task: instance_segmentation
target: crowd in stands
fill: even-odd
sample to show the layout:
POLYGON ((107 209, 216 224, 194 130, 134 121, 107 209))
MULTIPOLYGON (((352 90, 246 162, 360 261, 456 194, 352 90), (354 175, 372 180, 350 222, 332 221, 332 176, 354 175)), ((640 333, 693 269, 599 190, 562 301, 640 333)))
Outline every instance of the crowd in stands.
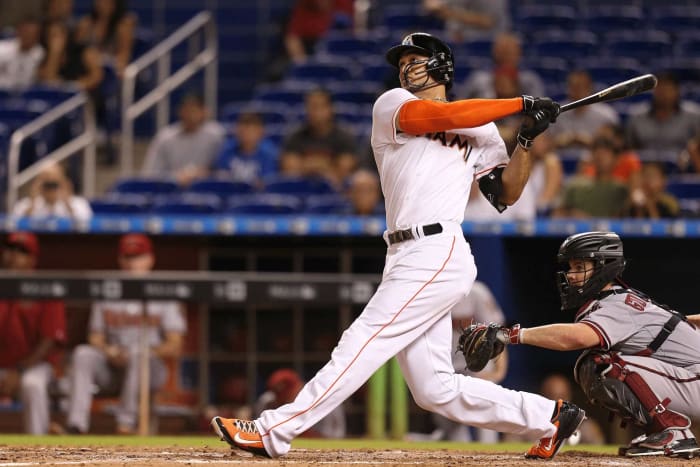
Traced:
MULTIPOLYGON (((539 217, 671 217, 700 215, 700 198, 688 198, 678 185, 698 184, 700 107, 693 97, 700 88, 700 77, 667 61, 669 67, 650 70, 640 65, 638 52, 632 49, 615 70, 604 57, 598 61, 609 68, 596 67, 590 45, 611 41, 590 18, 607 10, 582 3, 563 9, 580 15, 564 22, 565 13, 537 9, 538 3, 514 7, 510 2, 426 0, 402 5, 392 3, 372 9, 366 31, 354 27, 354 6, 351 0, 297 0, 290 8, 280 38, 284 46, 279 60, 270 59, 267 81, 258 85, 248 101, 224 103, 222 115, 212 115, 196 93, 187 93, 178 106, 177 121, 154 134, 140 176, 151 179, 171 179, 178 185, 172 194, 182 197, 194 189, 200 196, 185 197, 191 212, 256 212, 254 205, 269 213, 381 213, 381 196, 368 180, 366 170, 376 170, 368 143, 372 102, 385 88, 396 85, 396 78, 382 61, 382 44, 392 43, 408 30, 427 29, 450 40, 455 54, 456 81, 453 98, 506 98, 523 94, 551 96, 564 103, 580 99, 628 72, 633 62, 637 72, 656 72, 660 82, 652 94, 610 104, 587 105, 561 115, 535 150, 537 160, 526 196, 500 216, 490 211, 476 191, 466 216, 471 220, 527 220, 539 217), (359 188, 353 184, 363 181, 376 205, 369 208, 356 206, 359 188), (282 179, 296 182, 297 191, 274 191, 282 179), (566 24, 574 28, 569 38, 561 35, 566 24)), ((12 91, 34 83, 71 83, 91 93, 105 122, 104 89, 101 85, 110 70, 118 80, 132 56, 138 18, 122 0, 95 0, 90 13, 76 18, 70 0, 48 0, 40 11, 28 9, 16 22, 14 36, 0 42, 0 86, 12 91)), ((95 213, 150 212, 164 203, 150 191, 135 193, 146 197, 141 201, 119 196, 124 190, 116 185, 110 192, 91 201, 95 213)), ((508 148, 514 147, 518 118, 507 118, 497 122, 508 148)), ((656 31, 668 35, 670 47, 685 40, 680 31, 656 31)), ((13 212, 38 216, 41 210, 28 209, 26 198, 13 212)), ((39 201, 36 188, 29 195, 39 201)))

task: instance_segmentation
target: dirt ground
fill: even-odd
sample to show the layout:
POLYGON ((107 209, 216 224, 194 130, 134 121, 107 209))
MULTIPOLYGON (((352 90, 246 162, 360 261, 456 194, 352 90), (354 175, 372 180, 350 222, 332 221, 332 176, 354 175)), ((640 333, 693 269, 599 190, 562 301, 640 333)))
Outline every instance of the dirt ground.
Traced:
POLYGON ((253 457, 245 453, 218 446, 199 448, 168 447, 146 448, 128 446, 118 447, 29 447, 3 446, 0 437, 0 467, 51 466, 81 466, 118 467, 143 466, 172 467, 176 465, 243 466, 278 466, 300 467, 326 465, 352 465, 389 467, 418 465, 434 467, 497 466, 597 466, 682 466, 691 465, 700 466, 700 458, 694 460, 659 458, 634 459, 576 451, 561 452, 553 461, 526 460, 520 455, 509 453, 481 453, 470 451, 440 450, 314 450, 294 449, 285 457, 275 460, 253 457))

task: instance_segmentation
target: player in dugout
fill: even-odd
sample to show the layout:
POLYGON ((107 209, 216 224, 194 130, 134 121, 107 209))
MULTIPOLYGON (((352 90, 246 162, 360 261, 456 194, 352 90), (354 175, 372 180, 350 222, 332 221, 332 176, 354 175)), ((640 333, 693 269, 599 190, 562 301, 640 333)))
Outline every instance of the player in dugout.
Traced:
POLYGON ((293 402, 262 413, 255 421, 214 417, 211 425, 219 437, 234 447, 262 456, 279 457, 290 451, 292 440, 315 424, 359 389, 386 361, 396 356, 410 391, 419 406, 463 424, 521 434, 540 441, 526 453, 529 458, 552 458, 585 418, 584 410, 564 400, 554 401, 535 394, 510 390, 491 382, 455 373, 451 357, 452 309, 469 293, 477 274, 474 259, 461 227, 472 181, 477 179, 481 190, 499 212, 518 199, 528 179, 532 163, 529 150, 533 142, 559 115, 559 105, 550 99, 526 96, 504 99, 472 99, 447 102, 447 93, 454 80, 453 56, 449 46, 431 34, 413 33, 387 52, 386 59, 398 72, 402 86, 381 94, 373 106, 371 142, 385 199, 387 231, 383 235, 388 250, 381 284, 360 315, 343 334, 328 363, 303 387, 293 402), (509 155, 493 121, 514 114, 524 114, 518 137, 519 146, 509 155))
MULTIPOLYGON (((623 421, 641 427, 644 433, 631 441, 628 446, 620 448, 620 454, 628 457, 649 456, 662 456, 691 458, 700 454, 700 449, 690 428, 692 418, 700 417, 700 338, 700 315, 685 316, 626 284, 621 277, 626 262, 620 237, 612 232, 585 232, 568 237, 559 247, 558 258, 561 267, 557 282, 563 311, 574 314, 574 323, 559 323, 529 328, 488 325, 494 332, 496 347, 503 348, 503 344, 526 344, 553 350, 566 351, 585 349, 575 364, 574 377, 591 403, 601 406, 618 415, 623 421)), ((486 325, 472 325, 464 334, 477 333, 486 325)), ((491 350, 492 358, 499 352, 491 350)))

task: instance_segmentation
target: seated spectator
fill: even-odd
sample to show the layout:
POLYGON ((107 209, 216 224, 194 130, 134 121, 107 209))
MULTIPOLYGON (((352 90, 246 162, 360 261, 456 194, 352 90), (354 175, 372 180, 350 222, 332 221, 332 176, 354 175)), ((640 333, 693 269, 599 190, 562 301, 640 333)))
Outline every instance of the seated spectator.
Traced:
POLYGON ((592 217, 619 217, 621 213, 628 195, 628 188, 613 177, 613 171, 619 155, 617 144, 610 140, 601 138, 593 141, 591 152, 592 162, 595 167, 596 174, 594 178, 582 176, 573 177, 566 185, 560 205, 553 213, 553 217, 587 218, 592 217))
POLYGON ((73 10, 73 0, 46 0, 46 8, 44 18, 44 22, 47 24, 57 21, 66 25, 69 31, 73 30, 77 24, 77 20, 74 15, 73 10))
POLYGON ((66 176, 61 165, 53 164, 47 166, 40 172, 32 183, 29 196, 21 199, 16 203, 12 210, 12 217, 48 218, 54 217, 71 219, 78 222, 87 222, 92 216, 92 211, 89 202, 84 197, 74 194, 72 183, 66 176))
POLYGON ((355 137, 349 132, 336 123, 331 95, 328 91, 321 89, 316 89, 309 92, 305 97, 306 122, 299 128, 288 135, 283 143, 280 164, 282 173, 289 175, 325 177, 339 185, 351 174, 358 164, 358 151, 355 137))
POLYGON ((208 176, 210 168, 221 150, 225 135, 225 130, 218 122, 209 120, 208 111, 201 96, 194 94, 187 94, 181 101, 178 111, 179 121, 159 130, 148 150, 142 171, 144 175, 158 177, 173 177, 180 185, 187 186, 195 180, 208 176))
POLYGON ((679 168, 682 172, 693 173, 700 173, 700 129, 695 137, 691 138, 688 142, 685 149, 681 154, 679 161, 679 168))
MULTIPOLYGON (((24 429, 28 433, 37 435, 48 434, 50 415, 49 385, 55 376, 53 366, 59 359, 59 346, 66 340, 65 304, 60 300, 38 300, 17 299, 15 300, 0 300, 0 369, 0 399, 20 397, 23 408, 24 429)), ((27 272, 35 269, 39 253, 39 242, 34 234, 26 232, 15 232, 8 236, 2 252, 2 261, 5 268, 10 271, 27 272)))
POLYGON ((630 116, 626 126, 626 135, 629 146, 634 149, 638 150, 666 152, 670 151, 680 154, 686 147, 688 141, 700 131, 700 115, 698 105, 680 100, 680 83, 672 73, 665 72, 657 75, 658 82, 656 87, 653 91, 652 102, 641 106, 637 112, 630 116))
MULTIPOLYGON (((549 131, 553 136, 558 148, 574 148, 578 147, 585 148, 589 146, 600 128, 605 125, 619 125, 620 119, 618 114, 613 107, 605 103, 598 103, 590 105, 582 106, 567 112, 562 113, 557 119, 556 124, 551 126, 549 131)), ((590 95, 594 92, 592 77, 586 70, 574 70, 567 76, 567 102, 572 102, 590 95)))
POLYGON ((492 49, 493 70, 478 70, 471 73, 464 86, 456 90, 456 94, 461 98, 496 98, 494 82, 497 69, 516 69, 521 92, 533 96, 540 96, 545 95, 543 82, 535 72, 521 68, 522 49, 520 39, 511 33, 502 33, 495 38, 492 49))
MULTIPOLYGON (((495 98, 511 98, 521 96, 523 93, 520 88, 518 72, 516 68, 503 66, 493 70, 493 84, 494 88, 495 98)), ((516 115, 513 115, 500 119, 495 122, 504 141, 509 155, 514 150, 517 143, 517 135, 522 119, 516 115)))
POLYGON ((560 157, 554 150, 554 145, 551 137, 547 131, 535 139, 530 151, 533 161, 530 177, 527 183, 533 188, 536 200, 536 208, 537 214, 543 216, 549 214, 560 196, 563 184, 564 174, 563 166, 560 157))
POLYGON ((21 90, 34 84, 37 80, 39 66, 44 58, 45 52, 40 42, 41 24, 37 17, 26 17, 17 24, 15 31, 16 37, 8 39, 0 40, 0 89, 9 90, 21 90))
POLYGON ((125 68, 131 60, 137 17, 126 9, 126 0, 94 0, 91 12, 80 19, 76 27, 75 36, 76 41, 81 44, 94 46, 102 53, 106 62, 114 64, 117 75, 121 77, 125 68))
POLYGON ((99 87, 104 78, 104 73, 101 56, 95 47, 79 43, 73 40, 69 30, 68 24, 62 21, 55 21, 48 24, 45 30, 46 56, 39 70, 39 76, 42 81, 49 84, 73 83, 81 89, 89 92, 96 103, 98 114, 104 103, 104 98, 100 95, 99 87))
MULTIPOLYGON (((637 178, 641 170, 642 164, 636 151, 627 147, 624 135, 624 131, 621 126, 612 124, 607 124, 600 127, 596 133, 596 138, 601 138, 608 139, 614 142, 619 153, 613 172, 613 177, 622 183, 632 182, 634 178, 637 178)), ((590 155, 587 154, 583 156, 579 165, 579 173, 591 177, 595 177, 595 168, 590 159, 590 155)))
POLYGON ((365 169, 358 169, 350 178, 348 194, 351 203, 352 215, 373 215, 383 213, 384 208, 380 184, 378 176, 375 172, 365 169))
POLYGON ((227 138, 222 149, 213 165, 213 169, 219 174, 235 181, 244 181, 255 185, 262 186, 262 181, 266 176, 278 173, 278 164, 279 150, 275 144, 265 138, 265 130, 262 117, 257 113, 244 112, 238 117, 235 127, 233 137, 227 138))
MULTIPOLYGON (((284 367, 272 373, 268 378, 266 384, 267 390, 259 396, 255 404, 253 417, 258 417, 262 411, 277 408, 294 400, 304 385, 304 382, 296 371, 284 367)), ((319 422, 304 433, 302 437, 344 438, 346 433, 346 424, 343 406, 339 405, 319 422)))
MULTIPOLYGON (((139 366, 142 348, 142 326, 147 326, 146 330, 150 359, 150 387, 152 391, 160 387, 166 382, 167 372, 164 359, 177 358, 181 353, 186 324, 181 303, 174 301, 111 300, 95 302, 92 307, 89 324, 88 344, 79 345, 73 353, 69 381, 70 388, 66 423, 68 433, 84 433, 89 431, 91 405, 94 385, 102 389, 116 387, 120 389, 120 402, 115 411, 118 434, 129 434, 135 431, 139 398, 139 366)), ((126 234, 120 238, 118 260, 120 269, 136 276, 143 276, 153 269, 155 258, 150 238, 142 234, 126 234)))
POLYGON ((623 212, 623 217, 644 218, 654 219, 663 218, 673 218, 678 217, 680 210, 678 200, 671 194, 666 192, 667 178, 663 167, 660 163, 648 162, 643 165, 640 180, 638 183, 633 184, 630 188, 630 193, 623 212))
POLYGON ((0 1, 0 31, 4 32, 9 29, 14 27, 17 23, 28 16, 39 17, 43 14, 45 6, 45 0, 24 0, 20 1, 0 1))
POLYGON ((510 29, 510 17, 509 2, 505 0, 423 0, 423 9, 430 14, 444 21, 447 33, 451 41, 460 42, 474 38, 495 35, 506 32, 510 29))

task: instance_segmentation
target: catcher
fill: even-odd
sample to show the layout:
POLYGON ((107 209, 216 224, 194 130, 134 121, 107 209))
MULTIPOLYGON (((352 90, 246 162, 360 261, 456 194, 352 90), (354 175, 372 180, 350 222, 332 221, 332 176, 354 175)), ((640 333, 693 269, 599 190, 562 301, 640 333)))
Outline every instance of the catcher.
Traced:
POLYGON ((460 342, 468 367, 476 371, 510 344, 527 344, 559 351, 586 349, 579 357, 574 367, 574 377, 591 403, 602 406, 629 422, 641 427, 645 432, 620 449, 620 454, 630 457, 657 455, 691 458, 700 454, 700 449, 690 429, 690 418, 700 417, 700 334, 695 326, 700 320, 700 314, 686 317, 625 284, 620 276, 625 266, 622 243, 617 234, 610 232, 588 232, 570 236, 560 246, 557 258, 563 269, 558 274, 558 285, 563 311, 575 313, 574 323, 545 325, 532 328, 504 327, 494 324, 476 324, 464 330, 460 342))

